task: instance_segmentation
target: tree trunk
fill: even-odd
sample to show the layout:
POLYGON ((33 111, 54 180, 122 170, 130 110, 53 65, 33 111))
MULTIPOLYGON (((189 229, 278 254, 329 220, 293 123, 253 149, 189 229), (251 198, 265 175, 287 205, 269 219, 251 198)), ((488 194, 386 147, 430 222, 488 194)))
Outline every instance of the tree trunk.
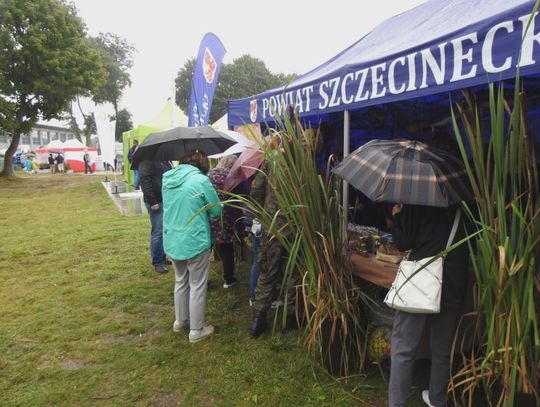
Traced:
POLYGON ((85 134, 85 145, 89 147, 91 147, 91 134, 85 134))
POLYGON ((20 133, 16 132, 13 136, 12 140, 10 144, 5 153, 4 167, 0 173, 0 177, 13 177, 14 175, 13 161, 13 157, 18 147, 20 140, 20 133))

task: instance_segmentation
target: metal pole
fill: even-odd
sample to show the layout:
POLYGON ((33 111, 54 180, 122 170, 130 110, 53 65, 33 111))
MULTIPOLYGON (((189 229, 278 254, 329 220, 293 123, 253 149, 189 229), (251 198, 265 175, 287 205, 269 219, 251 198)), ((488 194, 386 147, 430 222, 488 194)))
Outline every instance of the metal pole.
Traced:
MULTIPOLYGON (((350 112, 346 109, 344 112, 344 118, 343 141, 343 155, 342 159, 346 157, 349 153, 350 145, 350 112)), ((349 195, 348 182, 343 181, 343 209, 344 207, 343 225, 344 235, 346 235, 347 229, 348 219, 349 195)))

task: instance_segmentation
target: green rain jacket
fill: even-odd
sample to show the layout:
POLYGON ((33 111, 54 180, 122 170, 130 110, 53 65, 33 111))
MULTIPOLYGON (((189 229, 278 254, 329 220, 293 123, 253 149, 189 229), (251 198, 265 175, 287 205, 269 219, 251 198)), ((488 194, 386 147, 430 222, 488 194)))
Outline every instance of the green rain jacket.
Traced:
POLYGON ((211 248, 211 240, 209 215, 216 217, 221 215, 222 205, 214 188, 207 177, 196 167, 187 164, 183 164, 164 173, 162 184, 163 210, 163 244, 165 253, 173 260, 188 260, 211 248), (200 210, 206 205, 217 204, 206 210, 200 210))

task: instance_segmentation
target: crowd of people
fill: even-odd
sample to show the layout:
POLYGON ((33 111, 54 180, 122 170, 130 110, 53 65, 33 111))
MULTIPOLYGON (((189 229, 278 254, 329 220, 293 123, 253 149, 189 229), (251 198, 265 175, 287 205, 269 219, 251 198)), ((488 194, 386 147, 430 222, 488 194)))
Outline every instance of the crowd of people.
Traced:
MULTIPOLYGON (((267 314, 276 298, 276 287, 280 284, 286 252, 279 242, 265 231, 251 213, 238 209, 234 205, 222 204, 231 196, 221 193, 226 178, 235 161, 235 156, 224 156, 211 171, 208 158, 202 151, 190 151, 181 158, 175 169, 170 162, 141 161, 136 168, 151 223, 150 242, 151 261, 157 273, 167 273, 167 263, 172 264, 175 274, 173 331, 189 330, 188 339, 193 343, 209 338, 214 332, 214 327, 206 323, 205 312, 211 249, 220 261, 223 271, 223 288, 227 289, 239 282, 235 272, 235 243, 249 235, 252 243, 252 260, 249 279, 249 301, 252 311, 250 334, 254 339, 260 336, 268 329, 267 314)), ((424 325, 429 321, 432 327, 431 336, 432 365, 429 390, 421 394, 427 405, 442 406, 446 404, 450 365, 451 343, 459 317, 467 280, 468 266, 467 248, 464 246, 448 255, 444 264, 443 297, 440 313, 431 315, 396 311, 392 336, 389 398, 391 406, 405 406, 409 395, 414 362, 424 325)), ((360 195, 353 207, 357 220, 391 231, 399 249, 409 251, 409 259, 413 260, 437 255, 444 249, 456 208, 433 208, 414 205, 388 204, 377 207, 360 195)), ((276 230, 280 229, 279 205, 275 195, 272 169, 263 162, 259 172, 232 192, 248 195, 277 222, 276 230)), ((297 327, 293 304, 287 305, 287 327, 297 327)), ((464 225, 460 225, 457 240, 465 236, 464 225)), ((289 292, 286 298, 295 298, 289 292)))
MULTIPOLYGON (((211 171, 208 158, 202 151, 190 151, 181 158, 177 167, 173 168, 172 162, 143 160, 135 165, 139 177, 141 190, 150 220, 150 259, 156 273, 167 273, 169 264, 173 267, 175 274, 174 302, 175 306, 175 320, 173 326, 175 333, 189 328, 189 342, 198 342, 213 335, 214 327, 205 323, 205 307, 211 249, 219 260, 223 271, 223 288, 228 289, 237 284, 238 278, 235 273, 236 246, 245 237, 251 234, 253 255, 249 279, 249 303, 253 308, 252 337, 259 337, 267 328, 266 313, 275 298, 285 256, 284 251, 275 239, 271 239, 255 227, 258 223, 251 213, 230 205, 222 204, 230 197, 222 192, 223 184, 237 156, 224 156, 211 171)), ((264 173, 260 172, 250 180, 235 187, 232 193, 249 195, 251 183, 251 197, 268 210, 277 212, 277 203, 273 197, 264 173)))

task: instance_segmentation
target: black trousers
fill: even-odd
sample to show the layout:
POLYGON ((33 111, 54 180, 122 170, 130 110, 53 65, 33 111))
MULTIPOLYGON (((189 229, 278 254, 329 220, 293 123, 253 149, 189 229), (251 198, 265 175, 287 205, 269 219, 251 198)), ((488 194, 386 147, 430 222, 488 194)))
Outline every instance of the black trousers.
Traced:
POLYGON ((223 275, 225 283, 230 283, 234 278, 235 259, 234 258, 234 242, 219 244, 215 244, 215 252, 219 257, 223 265, 223 275))

